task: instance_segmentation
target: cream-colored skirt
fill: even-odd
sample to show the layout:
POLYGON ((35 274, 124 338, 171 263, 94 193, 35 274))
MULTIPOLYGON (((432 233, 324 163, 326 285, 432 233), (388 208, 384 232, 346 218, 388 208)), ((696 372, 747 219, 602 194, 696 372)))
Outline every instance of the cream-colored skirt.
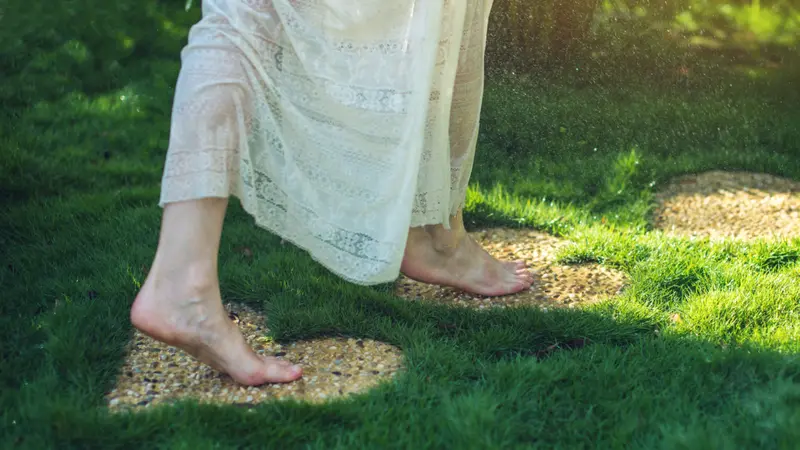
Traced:
POLYGON ((203 19, 191 29, 176 89, 160 204, 214 197, 236 196, 256 223, 309 252, 313 258, 344 279, 366 285, 393 281, 398 276, 409 227, 445 223, 462 207, 474 159, 483 90, 484 53, 488 18, 492 0, 203 0, 203 19))

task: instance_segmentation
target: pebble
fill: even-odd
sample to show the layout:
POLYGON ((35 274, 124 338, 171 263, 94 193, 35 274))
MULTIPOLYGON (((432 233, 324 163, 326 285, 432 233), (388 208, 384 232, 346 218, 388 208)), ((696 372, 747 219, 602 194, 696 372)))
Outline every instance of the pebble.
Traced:
POLYGON ((247 324, 264 321, 264 317, 240 305, 235 305, 239 320, 238 324, 250 345, 264 341, 263 348, 266 354, 283 354, 282 358, 303 365, 307 375, 294 383, 272 384, 256 387, 245 387, 235 384, 230 377, 223 376, 180 351, 170 352, 167 347, 137 332, 118 376, 116 385, 106 395, 107 404, 112 411, 127 409, 134 410, 177 400, 194 398, 206 403, 237 403, 244 398, 248 404, 293 398, 301 401, 318 402, 362 392, 388 380, 403 368, 402 351, 396 347, 376 341, 348 338, 327 338, 281 345, 264 338, 265 330, 253 328, 247 324), (360 373, 354 370, 360 364, 363 368, 360 373), (383 369, 377 371, 379 364, 383 369))
POLYGON ((558 238, 539 232, 515 229, 497 229, 485 231, 478 231, 471 233, 472 237, 497 258, 525 260, 537 278, 531 288, 512 295, 488 298, 467 296, 460 292, 446 288, 432 287, 401 276, 395 292, 399 297, 453 305, 481 310, 501 308, 533 306, 537 307, 568 308, 570 303, 580 306, 591 304, 617 295, 627 280, 624 273, 595 264, 561 265, 556 263, 556 254, 564 247, 570 245, 570 241, 558 238))
POLYGON ((709 238, 713 241, 728 240, 749 240, 758 238, 779 239, 800 236, 800 222, 789 211, 796 211, 800 205, 800 182, 766 174, 742 172, 709 171, 701 174, 684 176, 670 182, 656 196, 658 206, 654 214, 655 226, 669 235, 691 238, 709 238))

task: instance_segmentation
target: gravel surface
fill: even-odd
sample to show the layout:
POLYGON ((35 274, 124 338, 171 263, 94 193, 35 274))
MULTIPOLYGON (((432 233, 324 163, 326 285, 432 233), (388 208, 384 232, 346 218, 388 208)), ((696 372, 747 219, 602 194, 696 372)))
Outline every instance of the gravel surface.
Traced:
POLYGON ((329 338, 281 345, 268 340, 264 316, 247 306, 228 304, 229 317, 238 324, 248 343, 260 354, 275 356, 300 364, 304 370, 304 377, 294 383, 265 385, 258 387, 244 387, 179 350, 165 345, 137 332, 131 343, 129 351, 114 388, 105 398, 112 411, 135 410, 178 400, 193 399, 202 402, 220 404, 234 404, 246 407, 274 399, 293 399, 315 403, 366 391, 392 378, 402 367, 402 351, 396 347, 376 341, 341 338, 329 338))
MULTIPOLYGON (((130 411, 186 399, 218 404, 233 404, 249 407, 261 402, 277 399, 293 399, 315 403, 366 391, 390 379, 403 368, 402 351, 394 346, 366 339, 330 338, 281 345, 269 340, 264 318, 259 312, 243 305, 228 304, 229 317, 239 326, 249 344, 260 354, 277 356, 300 364, 304 369, 304 377, 294 383, 265 385, 258 387, 244 387, 179 350, 160 343, 136 331, 115 387, 105 397, 111 411, 130 411)), ((488 298, 470 295, 451 289, 420 283, 401 277, 397 284, 397 295, 415 301, 432 301, 473 308, 528 306, 575 308, 619 294, 625 283, 624 273, 595 264, 563 265, 555 263, 556 250, 570 242, 543 233, 514 229, 489 229, 470 234, 493 255, 505 259, 527 261, 536 274, 536 282, 530 290, 509 296, 488 298)))
POLYGON ((800 183, 795 181, 766 174, 735 172, 712 171, 673 179, 656 197, 658 204, 653 217, 654 226, 669 235, 685 237, 707 237, 715 240, 724 239, 750 240, 759 238, 772 239, 784 239, 800 236, 800 183))
POLYGON ((431 301, 460 306, 480 309, 500 307, 528 306, 551 307, 567 307, 572 308, 597 302, 605 298, 616 295, 621 291, 625 283, 624 273, 595 264, 563 265, 555 263, 555 255, 558 249, 570 242, 543 233, 520 229, 497 229, 480 230, 469 234, 494 256, 506 260, 525 260, 534 272, 536 279, 531 289, 512 295, 500 297, 488 297, 476 296, 453 289, 424 284, 402 277, 397 284, 396 295, 415 301, 431 301))

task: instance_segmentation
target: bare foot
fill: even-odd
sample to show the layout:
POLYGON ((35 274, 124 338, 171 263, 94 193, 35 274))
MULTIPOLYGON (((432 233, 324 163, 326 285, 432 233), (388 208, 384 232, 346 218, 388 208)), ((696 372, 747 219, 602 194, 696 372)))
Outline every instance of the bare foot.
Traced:
POLYGON ((516 270, 517 269, 527 269, 528 267, 526 262, 522 260, 517 260, 519 261, 502 261, 502 262, 507 268, 516 270))
POLYGON ((502 262, 494 258, 466 233, 460 233, 459 237, 451 240, 451 244, 444 247, 437 244, 433 234, 421 229, 411 229, 402 264, 401 271, 409 278, 426 283, 453 287, 474 294, 486 296, 501 296, 515 293, 530 288, 534 278, 523 261, 502 262))
POLYGON ((247 344, 237 327, 229 318, 222 305, 219 288, 216 282, 195 284, 178 281, 182 277, 171 274, 171 280, 159 279, 153 270, 139 293, 131 309, 131 321, 136 328, 152 338, 183 350, 199 360, 230 376, 239 383, 246 385, 259 385, 267 383, 289 382, 302 377, 302 369, 288 362, 272 358, 263 358, 254 353, 247 344))

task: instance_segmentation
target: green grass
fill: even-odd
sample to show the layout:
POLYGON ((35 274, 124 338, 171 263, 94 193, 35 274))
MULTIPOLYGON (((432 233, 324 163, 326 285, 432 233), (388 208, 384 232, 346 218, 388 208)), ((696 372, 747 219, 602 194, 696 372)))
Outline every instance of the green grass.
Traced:
POLYGON ((672 80, 600 66, 559 78, 493 77, 487 89, 480 147, 467 209, 470 226, 517 226, 544 230, 576 241, 558 256, 566 263, 593 261, 626 271, 632 283, 620 297, 583 311, 520 310, 481 312, 407 303, 392 296, 389 287, 358 288, 333 277, 303 254, 256 228, 236 204, 227 218, 220 259, 224 297, 264 309, 276 339, 287 340, 333 335, 372 337, 401 346, 408 360, 408 371, 393 383, 354 398, 325 405, 265 404, 250 412, 231 406, 204 406, 186 402, 133 415, 109 415, 102 396, 112 385, 132 333, 126 313, 155 250, 159 223, 158 186, 168 134, 172 91, 179 67, 179 51, 197 11, 183 12, 183 2, 61 2, 50 4, 12 0, 6 8, 0 59, 0 185, 1 193, 0 341, 3 347, 0 368, 0 448, 612 448, 796 448, 800 438, 800 241, 740 244, 666 238, 648 226, 653 192, 671 176, 714 168, 762 171, 800 179, 800 70, 788 62, 775 71, 737 71, 713 59, 692 67, 690 78, 672 80), (539 350, 584 337, 592 344, 537 360, 539 350), (242 245, 252 249, 252 258, 237 252, 242 245))

